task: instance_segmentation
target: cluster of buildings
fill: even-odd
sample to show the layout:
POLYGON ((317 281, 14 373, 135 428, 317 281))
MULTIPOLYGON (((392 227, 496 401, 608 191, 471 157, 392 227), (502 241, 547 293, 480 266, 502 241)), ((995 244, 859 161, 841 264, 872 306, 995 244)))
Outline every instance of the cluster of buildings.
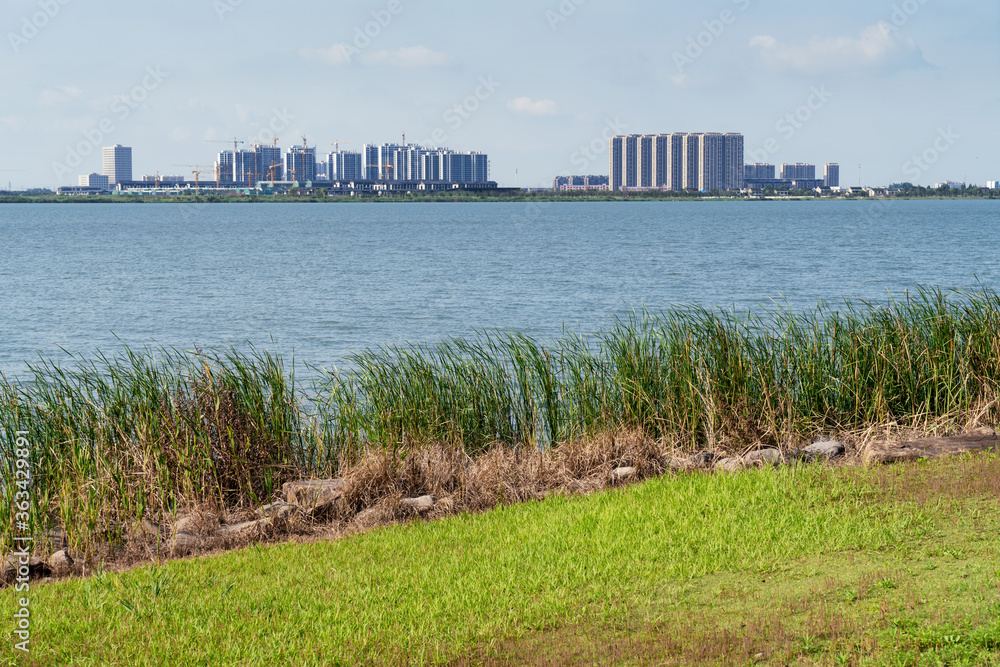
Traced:
POLYGON ((239 149, 239 140, 235 141, 233 149, 220 152, 213 168, 200 169, 194 164, 193 179, 182 176, 144 176, 140 179, 133 179, 132 148, 120 145, 102 148, 102 172, 79 176, 78 185, 59 188, 60 194, 98 194, 113 191, 133 191, 163 193, 192 187, 199 190, 285 191, 294 187, 310 190, 322 188, 333 194, 459 189, 484 190, 497 189, 497 184, 489 179, 490 163, 487 154, 478 152, 463 152, 405 144, 401 144, 364 145, 362 152, 336 150, 324 156, 317 156, 316 148, 308 146, 306 141, 283 152, 276 141, 270 145, 256 144, 245 150, 239 149))
POLYGON ((609 177, 605 175, 586 175, 584 176, 560 176, 555 178, 553 182, 553 189, 557 191, 582 191, 586 190, 599 191, 605 191, 609 190, 609 177))
POLYGON ((683 133, 615 136, 610 141, 610 166, 609 189, 613 191, 658 189, 674 191, 693 190, 708 192, 714 190, 741 190, 744 186, 744 138, 741 133, 683 133))
POLYGON ((835 189, 840 188, 840 169, 838 163, 829 163, 825 165, 822 179, 817 177, 816 165, 799 163, 781 165, 780 172, 776 172, 776 166, 772 164, 760 163, 744 165, 744 180, 745 188, 751 190, 761 190, 768 186, 777 189, 808 190, 814 190, 818 188, 835 189))
POLYGON ((816 178, 816 166, 807 164, 782 164, 779 177, 773 164, 744 164, 744 139, 743 134, 708 132, 617 136, 610 139, 609 162, 610 175, 608 189, 614 191, 646 190, 695 191, 699 192, 761 190, 767 187, 796 189, 839 188, 839 166, 833 163, 827 164, 822 178, 816 178))
POLYGON ((403 144, 364 145, 362 152, 337 150, 317 159, 316 149, 304 144, 300 146, 294 146, 282 155, 277 146, 257 145, 247 150, 222 151, 216 163, 219 183, 251 188, 262 182, 336 182, 340 181, 415 182, 483 183, 489 182, 489 162, 487 154, 476 152, 459 152, 446 149, 403 144))

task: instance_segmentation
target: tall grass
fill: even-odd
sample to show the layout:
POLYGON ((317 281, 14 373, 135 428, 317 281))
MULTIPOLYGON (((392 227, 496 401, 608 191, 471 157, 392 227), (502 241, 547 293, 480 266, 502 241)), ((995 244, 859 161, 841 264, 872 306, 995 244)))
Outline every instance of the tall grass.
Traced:
MULTIPOLYGON (((0 526, 13 527, 14 462, 11 454, 17 431, 25 431, 33 449, 32 526, 37 532, 60 523, 77 549, 125 541, 126 534, 142 517, 160 518, 189 505, 247 506, 271 500, 283 482, 298 476, 327 476, 368 447, 385 448, 398 457, 429 442, 448 443, 473 455, 496 445, 547 447, 623 428, 694 449, 707 446, 737 449, 756 443, 782 444, 823 430, 960 415, 975 410, 996 424, 1000 358, 1000 296, 984 288, 971 294, 926 290, 881 304, 863 302, 834 308, 824 304, 803 313, 780 308, 747 316, 695 308, 630 313, 596 336, 567 335, 546 344, 515 332, 483 333, 470 339, 372 349, 348 357, 347 371, 326 373, 310 393, 298 385, 279 357, 265 351, 183 352, 172 350, 130 350, 65 367, 42 359, 25 378, 0 380, 0 526)), ((9 547, 10 530, 4 530, 0 547, 9 547)))
POLYGON ((784 308, 747 316, 701 309, 676 309, 664 313, 636 312, 616 320, 611 328, 589 339, 570 334, 548 346, 518 333, 483 334, 472 340, 379 348, 351 356, 352 372, 329 376, 326 386, 339 427, 338 440, 350 448, 372 443, 395 448, 418 442, 450 440, 476 452, 496 443, 550 445, 610 429, 641 429, 653 437, 670 437, 690 446, 777 443, 813 430, 953 415, 984 406, 995 411, 1000 370, 1000 296, 986 288, 975 293, 947 295, 940 290, 925 290, 882 305, 863 302, 835 308, 823 304, 801 314, 784 308))
POLYGON ((31 366, 27 379, 0 382, 0 467, 0 523, 12 527, 14 464, 11 454, 17 431, 25 432, 32 449, 32 527, 41 532, 54 522, 63 526, 72 545, 83 550, 96 543, 121 544, 134 524, 145 517, 158 519, 185 505, 228 507, 269 499, 285 480, 301 472, 304 463, 319 464, 305 436, 293 390, 294 378, 286 373, 279 358, 267 353, 186 353, 173 350, 146 350, 139 354, 127 348, 119 356, 88 362, 80 360, 70 370, 44 360, 31 366))

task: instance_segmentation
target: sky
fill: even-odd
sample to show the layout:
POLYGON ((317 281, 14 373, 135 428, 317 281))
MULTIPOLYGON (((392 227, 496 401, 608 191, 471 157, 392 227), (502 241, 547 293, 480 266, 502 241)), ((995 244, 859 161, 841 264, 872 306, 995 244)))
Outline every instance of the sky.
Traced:
POLYGON ((358 150, 366 143, 407 142, 490 154, 491 177, 503 186, 541 187, 560 174, 608 174, 607 138, 618 133, 743 132, 747 162, 840 164, 842 185, 1000 180, 1000 2, 994 0, 847 0, 819 3, 779 0, 713 0, 699 3, 652 0, 506 0, 502 2, 394 0, 352 1, 176 0, 169 3, 67 0, 6 0, 0 23, 0 180, 18 189, 76 184, 77 175, 101 171, 100 147, 121 144, 133 147, 134 177, 156 173, 190 175, 195 165, 209 170, 227 140, 277 142, 283 148, 306 141, 325 155, 338 140, 342 150, 358 150))

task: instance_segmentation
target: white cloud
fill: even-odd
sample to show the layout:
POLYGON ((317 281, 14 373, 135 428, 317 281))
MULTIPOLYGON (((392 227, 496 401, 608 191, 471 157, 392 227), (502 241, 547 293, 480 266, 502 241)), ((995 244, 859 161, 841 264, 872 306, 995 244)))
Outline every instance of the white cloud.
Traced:
POLYGON ((424 46, 403 47, 393 51, 381 50, 368 52, 360 50, 351 45, 343 43, 337 43, 327 48, 314 49, 304 48, 300 50, 300 54, 304 59, 322 62, 332 66, 344 66, 356 63, 372 66, 413 67, 432 67, 442 65, 450 61, 450 57, 445 53, 434 51, 424 46))
POLYGON ((911 39, 904 38, 889 24, 882 23, 864 28, 858 37, 813 38, 805 45, 782 44, 773 37, 765 35, 752 37, 749 45, 758 51, 766 66, 772 69, 812 73, 874 69, 905 69, 927 65, 919 48, 911 39))
POLYGON ((557 115, 557 106, 555 102, 550 100, 542 100, 534 101, 528 97, 520 97, 509 101, 507 104, 508 109, 521 114, 541 116, 542 115, 557 115))

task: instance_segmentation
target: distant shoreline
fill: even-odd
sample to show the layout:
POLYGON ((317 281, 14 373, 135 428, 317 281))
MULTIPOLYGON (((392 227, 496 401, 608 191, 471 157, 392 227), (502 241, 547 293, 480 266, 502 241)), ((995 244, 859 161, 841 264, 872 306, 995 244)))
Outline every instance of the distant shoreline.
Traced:
POLYGON ((386 196, 340 197, 269 195, 234 196, 200 195, 162 197, 136 196, 0 196, 0 204, 236 204, 259 203, 276 204, 299 203, 331 204, 426 203, 529 203, 618 202, 623 203, 646 202, 753 202, 812 201, 822 202, 835 201, 868 201, 875 202, 923 200, 996 200, 996 196, 936 196, 917 197, 911 196, 889 197, 812 197, 807 195, 782 197, 733 197, 610 196, 564 196, 545 194, 534 196, 526 194, 509 196, 464 196, 460 197, 442 196, 415 197, 409 196, 398 197, 386 196))

